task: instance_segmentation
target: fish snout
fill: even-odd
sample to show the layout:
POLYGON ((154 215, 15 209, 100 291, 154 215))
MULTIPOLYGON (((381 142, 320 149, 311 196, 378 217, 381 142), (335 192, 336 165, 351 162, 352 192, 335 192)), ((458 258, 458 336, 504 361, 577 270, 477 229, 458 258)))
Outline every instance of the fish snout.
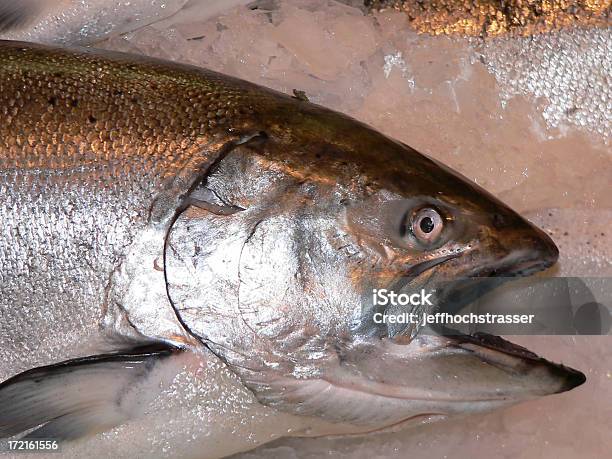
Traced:
POLYGON ((539 228, 510 210, 509 215, 500 212, 492 215, 490 223, 486 230, 489 239, 487 244, 494 256, 494 261, 484 269, 480 276, 512 277, 525 276, 547 269, 557 262, 559 255, 559 250, 551 237, 539 228))

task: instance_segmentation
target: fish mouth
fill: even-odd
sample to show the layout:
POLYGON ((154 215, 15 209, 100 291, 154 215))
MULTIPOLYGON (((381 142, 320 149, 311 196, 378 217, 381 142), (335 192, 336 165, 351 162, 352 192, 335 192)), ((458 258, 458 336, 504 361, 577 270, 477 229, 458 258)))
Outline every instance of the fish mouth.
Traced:
POLYGON ((383 346, 388 360, 408 368, 411 360, 425 361, 432 359, 431 375, 419 376, 431 382, 426 385, 407 385, 403 375, 389 373, 385 368, 385 379, 372 378, 378 371, 370 371, 368 380, 361 388, 366 392, 396 399, 433 402, 490 402, 526 399, 565 392, 581 385, 587 380, 582 372, 567 366, 549 361, 527 349, 495 335, 483 333, 476 333, 472 335, 459 334, 451 335, 426 335, 417 337, 408 344, 400 344, 388 339, 383 346), (438 387, 434 381, 444 374, 453 375, 438 387))
MULTIPOLYGON (((421 262, 409 268, 405 275, 393 282, 390 288, 399 293, 408 293, 417 285, 430 288, 436 292, 437 308, 438 312, 456 313, 485 294, 507 282, 517 278, 526 277, 547 269, 554 265, 558 257, 558 251, 551 239, 543 244, 544 249, 524 249, 516 250, 492 262, 480 264, 477 250, 468 249, 421 262), (465 258, 471 258, 477 266, 471 267, 469 262, 465 263, 465 258), (437 274, 441 274, 442 280, 436 280, 437 274), (486 278, 487 282, 477 282, 486 278)), ((417 327, 409 331, 413 337, 417 327)), ((394 333, 387 335, 392 338, 394 333)))
MULTIPOLYGON (((483 333, 463 334, 444 328, 437 328, 426 333, 418 328, 389 334, 364 355, 358 358, 359 373, 368 375, 367 379, 359 378, 349 384, 363 393, 398 401, 398 409, 410 403, 410 413, 400 422, 413 420, 417 414, 434 414, 439 417, 486 411, 540 397, 569 391, 585 383, 586 377, 582 372, 564 365, 548 361, 525 348, 497 336, 483 333)), ((536 233, 537 237, 523 238, 523 246, 509 251, 497 251, 497 257, 477 248, 454 253, 415 265, 407 272, 411 277, 397 280, 393 287, 400 291, 413 290, 415 284, 433 286, 437 293, 437 310, 454 314, 489 291, 512 279, 527 276, 551 267, 558 259, 558 250, 550 238, 536 233), (486 258, 495 260, 488 263, 481 263, 486 258), (485 282, 478 282, 484 278, 490 279, 485 282), (450 280, 439 281, 437 277, 450 280)), ((342 379, 350 382, 350 376, 345 375, 342 379)))
MULTIPOLYGON (((429 340, 427 344, 435 343, 440 348, 462 349, 471 353, 485 363, 501 368, 507 367, 510 360, 521 367, 540 366, 548 368, 553 378, 560 381, 556 388, 541 395, 568 391, 584 383, 587 379, 583 373, 575 369, 548 361, 526 348, 513 343, 499 336, 487 333, 477 332, 469 334, 461 333, 446 327, 438 327, 434 329, 428 329, 429 337, 422 339, 429 340)), ((438 286, 441 302, 436 310, 452 314, 456 313, 485 294, 505 283, 511 281, 518 276, 506 277, 506 271, 494 269, 489 271, 481 271, 481 278, 467 278, 450 282, 448 286, 438 286), (481 281, 482 277, 489 277, 485 283, 481 281), (502 273, 504 277, 498 277, 502 273)), ((418 335, 401 333, 395 336, 389 336, 387 341, 400 348, 411 345, 414 340, 418 340, 418 335)), ((451 259, 447 258, 432 266, 433 269, 451 259)), ((548 263, 543 263, 540 268, 544 270, 548 263)), ((429 270, 423 272, 430 275, 434 274, 429 270)), ((402 288, 407 289, 409 284, 404 284, 402 288)), ((533 263, 529 269, 535 269, 533 263)))
POLYGON ((340 364, 330 366, 318 379, 302 381, 284 379, 277 384, 287 392, 292 407, 298 407, 297 413, 318 416, 331 421, 355 426, 354 433, 375 432, 398 430, 405 427, 475 413, 486 412, 544 396, 562 393, 578 387, 587 380, 584 374, 572 368, 549 361, 522 347, 498 337, 486 334, 450 336, 420 334, 407 344, 398 344, 391 340, 371 340, 367 343, 362 342, 345 351, 340 364))
MULTIPOLYGON (((398 407, 409 401, 413 409, 418 405, 421 414, 434 413, 439 416, 485 411, 535 398, 569 391, 585 383, 586 377, 582 372, 564 365, 548 361, 527 349, 497 336, 485 333, 463 334, 441 328, 428 333, 390 334, 364 356, 358 358, 360 374, 367 374, 369 378, 351 382, 352 387, 367 393, 400 401, 398 407), (407 371, 416 366, 415 372, 407 371)), ((460 252, 421 263, 410 268, 408 280, 398 280, 394 286, 400 290, 414 288, 413 281, 429 283, 435 277, 451 279, 445 282, 433 281, 438 294, 438 310, 455 313, 484 294, 511 279, 530 275, 551 267, 558 259, 558 250, 550 238, 537 229, 526 236, 515 237, 513 250, 499 250, 500 244, 496 244, 497 257, 477 250, 460 252), (473 282, 483 278, 492 278, 486 282, 473 282), (492 262, 481 263, 487 255, 492 262)), ((412 411, 404 420, 412 420, 416 412, 412 411)))
POLYGON ((343 414, 370 431, 375 431, 473 413, 485 412, 544 396, 563 393, 584 384, 587 379, 582 372, 561 364, 551 362, 520 346, 494 335, 477 334, 452 336, 430 335, 419 335, 407 344, 398 344, 391 340, 384 340, 364 350, 353 349, 345 358, 345 364, 326 376, 325 392, 342 401, 343 414), (369 422, 373 417, 379 422, 375 427, 369 422))
POLYGON ((508 255, 495 262, 485 266, 476 268, 467 273, 466 277, 470 278, 479 277, 503 277, 508 278, 529 276, 552 267, 556 262, 558 258, 558 251, 552 254, 548 253, 544 255, 538 250, 531 251, 523 250, 508 255))
MULTIPOLYGON (((502 228, 495 232, 490 232, 479 244, 475 244, 473 248, 458 252, 452 256, 445 256, 431 262, 431 266, 425 266, 425 270, 434 267, 443 274, 444 279, 437 285, 439 308, 442 312, 455 313, 488 292, 513 279, 530 276, 550 268, 558 261, 559 251, 553 240, 544 232, 521 218, 515 227, 502 228), (485 282, 474 282, 483 279, 489 279, 485 282)), ((419 264, 416 270, 422 274, 419 264)))

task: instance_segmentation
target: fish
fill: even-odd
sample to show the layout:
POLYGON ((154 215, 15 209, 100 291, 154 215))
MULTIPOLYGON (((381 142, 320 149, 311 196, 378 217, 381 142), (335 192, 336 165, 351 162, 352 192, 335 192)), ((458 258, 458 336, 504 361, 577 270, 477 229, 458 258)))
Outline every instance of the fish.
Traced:
POLYGON ((550 237, 479 186, 442 164, 352 118, 313 103, 205 69, 117 52, 0 41, 0 401, 0 438, 60 439, 65 454, 96 437, 119 457, 134 438, 147 438, 146 418, 162 419, 173 435, 156 444, 151 456, 222 457, 282 436, 347 435, 383 431, 496 408, 573 389, 586 381, 582 372, 550 361, 497 336, 428 334, 417 327, 392 327, 374 322, 367 298, 374 288, 400 286, 403 292, 437 291, 441 304, 453 296, 455 281, 475 277, 526 276, 553 266, 560 253, 550 237), (187 405, 204 414, 192 421, 203 435, 188 440, 169 426, 187 405), (204 391, 173 391, 181 373, 201 380, 204 391), (178 396, 174 412, 155 409, 154 400, 178 396))
POLYGON ((176 14, 185 8, 190 11, 196 6, 200 7, 199 18, 207 18, 225 9, 249 3, 245 0, 136 0, 113 2, 106 0, 90 0, 86 2, 75 0, 0 0, 0 39, 13 40, 52 44, 87 45, 116 35, 125 34, 150 24, 159 22, 176 14))

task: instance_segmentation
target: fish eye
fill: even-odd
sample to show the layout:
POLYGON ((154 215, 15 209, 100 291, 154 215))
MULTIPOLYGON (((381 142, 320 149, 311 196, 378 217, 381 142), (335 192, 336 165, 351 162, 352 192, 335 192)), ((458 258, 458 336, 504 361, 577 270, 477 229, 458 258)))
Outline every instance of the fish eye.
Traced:
POLYGON ((437 241, 442 231, 444 224, 443 219, 439 212, 432 208, 423 208, 411 214, 410 218, 411 220, 408 227, 419 242, 429 245, 437 241))

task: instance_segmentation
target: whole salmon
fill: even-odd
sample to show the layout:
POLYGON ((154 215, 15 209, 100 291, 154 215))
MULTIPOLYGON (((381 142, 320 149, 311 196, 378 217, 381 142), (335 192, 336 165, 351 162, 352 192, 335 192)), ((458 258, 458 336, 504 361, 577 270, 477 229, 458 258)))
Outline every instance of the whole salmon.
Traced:
MULTIPOLYGON (((209 433, 188 443, 178 432, 164 443, 177 449, 154 449, 148 454, 219 457, 283 435, 312 435, 366 432, 463 413, 481 411, 571 389, 585 381, 582 373, 547 361, 497 337, 424 335, 415 327, 378 324, 363 300, 376 287, 400 286, 403 292, 437 291, 441 303, 453 294, 447 281, 473 277, 526 275, 553 265, 559 253, 550 238, 498 200, 452 170, 346 116, 305 101, 203 69, 117 53, 64 49, 6 41, 0 43, 0 349, 0 437, 56 438, 65 441, 65 452, 99 432, 114 430, 114 455, 148 429, 127 431, 147 416, 171 419, 188 403, 200 407, 199 430, 209 433), (206 390, 181 393, 178 412, 159 412, 149 404, 154 396, 171 397, 164 389, 181 370, 204 379, 206 390), (196 371, 188 359, 206 361, 207 371, 196 371), (264 433, 256 442, 246 439, 259 429, 264 433)), ((426 303, 414 310, 433 310, 426 303)))

